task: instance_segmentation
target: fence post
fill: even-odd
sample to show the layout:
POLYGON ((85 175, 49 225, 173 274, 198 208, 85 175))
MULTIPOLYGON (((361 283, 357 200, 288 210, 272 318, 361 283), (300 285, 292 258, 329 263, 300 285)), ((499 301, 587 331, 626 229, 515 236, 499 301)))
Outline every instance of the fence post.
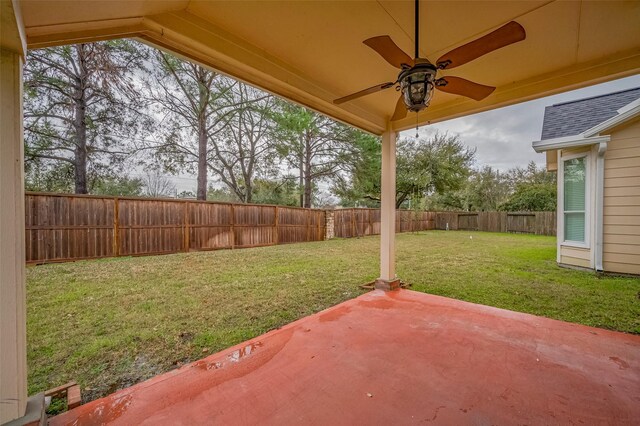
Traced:
POLYGON ((356 223, 355 219, 356 215, 356 211, 357 210, 353 209, 351 211, 351 237, 357 236, 356 231, 356 223))
POLYGON ((279 245, 279 213, 278 206, 274 206, 274 210, 275 220, 274 218, 275 224, 275 235, 274 237, 275 245, 279 245))
POLYGON ((119 241, 119 200, 116 196, 114 199, 114 218, 113 233, 114 231, 113 238, 113 255, 118 257, 120 252, 119 247, 120 246, 119 241))
POLYGON ((310 216, 311 210, 308 209, 305 211, 306 215, 306 242, 309 242, 310 240, 310 216))
POLYGON ((335 217, 336 211, 334 210, 324 210, 324 233, 323 240, 328 240, 333 238, 337 235, 336 228, 336 215, 335 217))
POLYGON ((231 203, 231 219, 230 223, 231 243, 231 249, 233 250, 235 247, 235 205, 231 203))
POLYGON ((188 252, 190 248, 190 231, 189 208, 189 204, 187 201, 183 201, 184 205, 183 212, 184 217, 183 219, 184 223, 183 230, 183 244, 184 248, 183 251, 188 252))

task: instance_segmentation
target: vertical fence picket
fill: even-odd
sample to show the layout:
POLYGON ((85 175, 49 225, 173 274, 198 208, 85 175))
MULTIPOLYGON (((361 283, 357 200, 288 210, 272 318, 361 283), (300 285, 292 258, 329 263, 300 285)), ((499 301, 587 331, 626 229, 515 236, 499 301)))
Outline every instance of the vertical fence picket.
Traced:
POLYGON ((118 257, 120 254, 120 249, 119 226, 119 202, 118 198, 114 198, 114 207, 113 230, 113 246, 112 251, 114 256, 118 257))
POLYGON ((190 248, 190 220, 189 207, 189 203, 183 201, 183 251, 188 252, 190 248))
POLYGON ((279 245, 279 213, 278 206, 274 206, 274 216, 275 216, 274 220, 275 224, 274 229, 275 234, 274 237, 275 245, 279 245))
POLYGON ((231 204, 231 218, 230 227, 231 245, 231 249, 234 249, 235 247, 235 204, 231 204))

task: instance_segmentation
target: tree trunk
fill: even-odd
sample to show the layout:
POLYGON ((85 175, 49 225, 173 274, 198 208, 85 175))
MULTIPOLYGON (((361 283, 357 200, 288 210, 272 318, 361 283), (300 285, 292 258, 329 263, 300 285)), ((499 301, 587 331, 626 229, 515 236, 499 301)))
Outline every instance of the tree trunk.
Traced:
POLYGON ((206 113, 209 105, 210 87, 207 81, 209 74, 204 68, 197 66, 195 73, 198 84, 198 98, 197 121, 198 143, 198 158, 197 181, 197 200, 206 200, 207 194, 207 174, 208 170, 207 159, 208 137, 207 132, 207 117, 206 113))
POLYGON ((79 77, 77 83, 76 95, 74 98, 74 110, 75 108, 74 121, 75 135, 74 166, 75 193, 80 194, 88 194, 87 181, 87 138, 86 115, 86 95, 85 90, 87 77, 86 62, 84 55, 85 44, 82 44, 76 47, 78 55, 79 73, 79 77))
POLYGON ((201 114, 198 120, 198 159, 197 182, 197 200, 206 200, 207 194, 207 145, 206 122, 204 114, 201 114))
POLYGON ((303 189, 304 187, 304 174, 305 176, 304 165, 303 146, 300 142, 300 149, 298 154, 299 166, 299 179, 300 203, 300 207, 304 207, 305 203, 305 198, 303 189))
POLYGON ((88 194, 87 177, 87 147, 86 124, 85 120, 86 116, 86 107, 84 102, 76 102, 75 109, 75 121, 74 125, 76 132, 76 146, 74 150, 74 169, 75 191, 76 194, 88 194))
POLYGON ((312 183, 312 179, 311 175, 312 171, 311 156, 311 150, 309 138, 307 136, 306 140, 304 162, 304 208, 311 208, 312 183))
POLYGON ((304 205, 303 207, 307 208, 311 208, 312 192, 312 180, 311 175, 309 169, 305 170, 304 185, 304 205))
POLYGON ((250 172, 246 171, 244 172, 243 173, 243 183, 244 193, 242 199, 244 203, 251 203, 252 199, 252 193, 253 189, 251 176, 250 172))

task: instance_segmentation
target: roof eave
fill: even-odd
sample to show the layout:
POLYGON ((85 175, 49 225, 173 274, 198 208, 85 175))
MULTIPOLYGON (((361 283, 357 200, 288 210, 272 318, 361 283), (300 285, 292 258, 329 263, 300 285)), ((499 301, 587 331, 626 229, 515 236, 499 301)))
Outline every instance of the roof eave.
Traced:
POLYGON ((640 116, 640 98, 619 109, 617 115, 596 125, 580 134, 550 139, 546 139, 532 142, 533 149, 538 153, 558 149, 564 149, 581 146, 585 146, 605 142, 609 142, 611 136, 601 134, 626 122, 640 116))
POLYGON ((622 124, 627 121, 640 116, 640 99, 639 99, 620 109, 618 115, 615 116, 581 133, 582 137, 589 138, 598 135, 622 124))

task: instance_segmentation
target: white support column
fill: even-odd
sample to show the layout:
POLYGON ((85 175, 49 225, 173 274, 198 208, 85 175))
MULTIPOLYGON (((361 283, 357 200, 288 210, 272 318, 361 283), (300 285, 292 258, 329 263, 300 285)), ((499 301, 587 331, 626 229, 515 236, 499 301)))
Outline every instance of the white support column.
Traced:
POLYGON ((376 288, 388 290, 397 288, 399 284, 395 272, 395 223, 396 209, 395 205, 396 199, 396 132, 389 127, 382 137, 381 205, 381 215, 380 276, 376 283, 376 288))
POLYGON ((24 415, 27 401, 26 336, 26 302, 24 273, 25 267, 25 231, 23 145, 22 81, 23 58, 20 53, 0 47, 0 200, 1 204, 0 209, 0 424, 24 415))

